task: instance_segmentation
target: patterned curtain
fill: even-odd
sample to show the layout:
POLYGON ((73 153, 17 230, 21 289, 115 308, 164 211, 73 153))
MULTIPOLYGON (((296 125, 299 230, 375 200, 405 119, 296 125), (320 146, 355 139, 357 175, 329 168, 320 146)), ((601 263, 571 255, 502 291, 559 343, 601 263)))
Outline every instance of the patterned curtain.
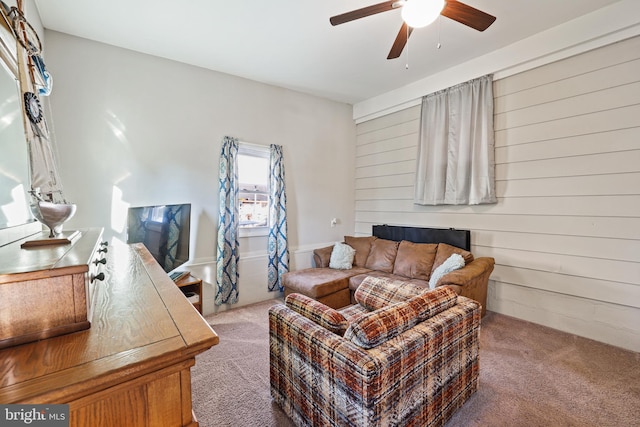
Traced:
POLYGON ((182 222, 183 211, 184 205, 177 205, 175 206, 167 206, 164 214, 165 219, 167 239, 166 243, 165 270, 172 270, 176 262, 176 259, 180 237, 180 226, 182 222))
POLYGON ((238 298, 238 270, 239 252, 238 229, 239 223, 238 200, 238 170, 237 165, 238 139, 225 136, 222 143, 219 166, 219 220, 217 242, 217 274, 216 281, 217 287, 215 299, 215 305, 236 303, 238 298))
POLYGON ((284 291, 281 281, 281 276, 289 270, 289 257, 287 235, 286 208, 285 176, 282 149, 280 145, 270 144, 270 193, 269 197, 270 221, 270 228, 268 238, 268 253, 269 257, 268 272, 268 291, 284 291))

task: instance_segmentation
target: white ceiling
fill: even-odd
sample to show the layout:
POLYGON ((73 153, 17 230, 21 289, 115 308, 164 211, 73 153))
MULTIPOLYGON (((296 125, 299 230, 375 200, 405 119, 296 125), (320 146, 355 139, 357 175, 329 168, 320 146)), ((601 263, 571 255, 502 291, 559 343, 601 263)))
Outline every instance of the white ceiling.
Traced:
POLYGON ((416 81, 614 3, 619 0, 464 0, 467 4, 497 17, 496 22, 483 33, 443 17, 428 27, 414 31, 402 56, 394 60, 387 60, 386 56, 401 25, 400 10, 394 10, 333 27, 328 23, 331 16, 374 4, 383 0, 216 0, 34 0, 45 28, 262 82, 354 104, 416 81), (435 48, 439 40, 442 49, 435 48))

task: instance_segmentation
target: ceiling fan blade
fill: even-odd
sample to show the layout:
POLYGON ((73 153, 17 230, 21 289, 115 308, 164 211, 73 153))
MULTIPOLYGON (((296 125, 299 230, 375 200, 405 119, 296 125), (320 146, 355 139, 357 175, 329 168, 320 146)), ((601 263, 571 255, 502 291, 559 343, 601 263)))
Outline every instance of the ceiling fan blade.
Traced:
POLYGON ((441 13, 441 15, 480 31, 486 30, 496 19, 496 17, 474 8, 456 0, 447 0, 446 4, 441 13))
POLYGON ((398 58, 401 54, 414 28, 408 26, 404 21, 401 28, 399 31, 391 49, 387 58, 388 59, 393 59, 398 58))
POLYGON ((400 2, 396 0, 392 1, 388 1, 348 12, 338 15, 334 16, 330 18, 330 23, 334 26, 372 15, 391 10, 399 6, 396 4, 400 2))

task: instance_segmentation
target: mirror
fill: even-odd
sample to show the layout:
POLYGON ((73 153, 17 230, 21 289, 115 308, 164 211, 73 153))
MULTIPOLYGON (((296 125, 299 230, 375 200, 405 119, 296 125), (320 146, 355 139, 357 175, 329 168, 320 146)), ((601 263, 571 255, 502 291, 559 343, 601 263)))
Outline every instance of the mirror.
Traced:
POLYGON ((15 78, 4 66, 0 66, 0 229, 21 225, 35 221, 29 207, 28 191, 30 187, 27 147, 22 116, 18 84, 15 78))

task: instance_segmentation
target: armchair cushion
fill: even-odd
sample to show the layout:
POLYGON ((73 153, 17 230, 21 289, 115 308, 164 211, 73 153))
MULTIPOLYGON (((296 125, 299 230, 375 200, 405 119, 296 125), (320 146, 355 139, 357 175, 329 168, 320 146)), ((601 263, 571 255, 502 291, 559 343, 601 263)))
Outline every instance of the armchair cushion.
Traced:
POLYGON ((302 294, 292 293, 287 296, 285 300, 285 305, 291 309, 311 320, 315 323, 338 335, 343 336, 348 326, 347 320, 341 313, 317 301, 302 294))
POLYGON ((400 302, 376 310, 353 321, 346 330, 344 337, 360 347, 367 349, 373 348, 402 333, 412 328, 417 324, 455 305, 457 300, 457 294, 448 287, 441 287, 435 290, 422 293, 404 302, 400 302))
POLYGON ((403 281, 383 277, 367 276, 358 287, 355 292, 354 297, 357 303, 358 303, 370 311, 376 310, 398 302, 403 302, 427 290, 425 287, 403 281))

